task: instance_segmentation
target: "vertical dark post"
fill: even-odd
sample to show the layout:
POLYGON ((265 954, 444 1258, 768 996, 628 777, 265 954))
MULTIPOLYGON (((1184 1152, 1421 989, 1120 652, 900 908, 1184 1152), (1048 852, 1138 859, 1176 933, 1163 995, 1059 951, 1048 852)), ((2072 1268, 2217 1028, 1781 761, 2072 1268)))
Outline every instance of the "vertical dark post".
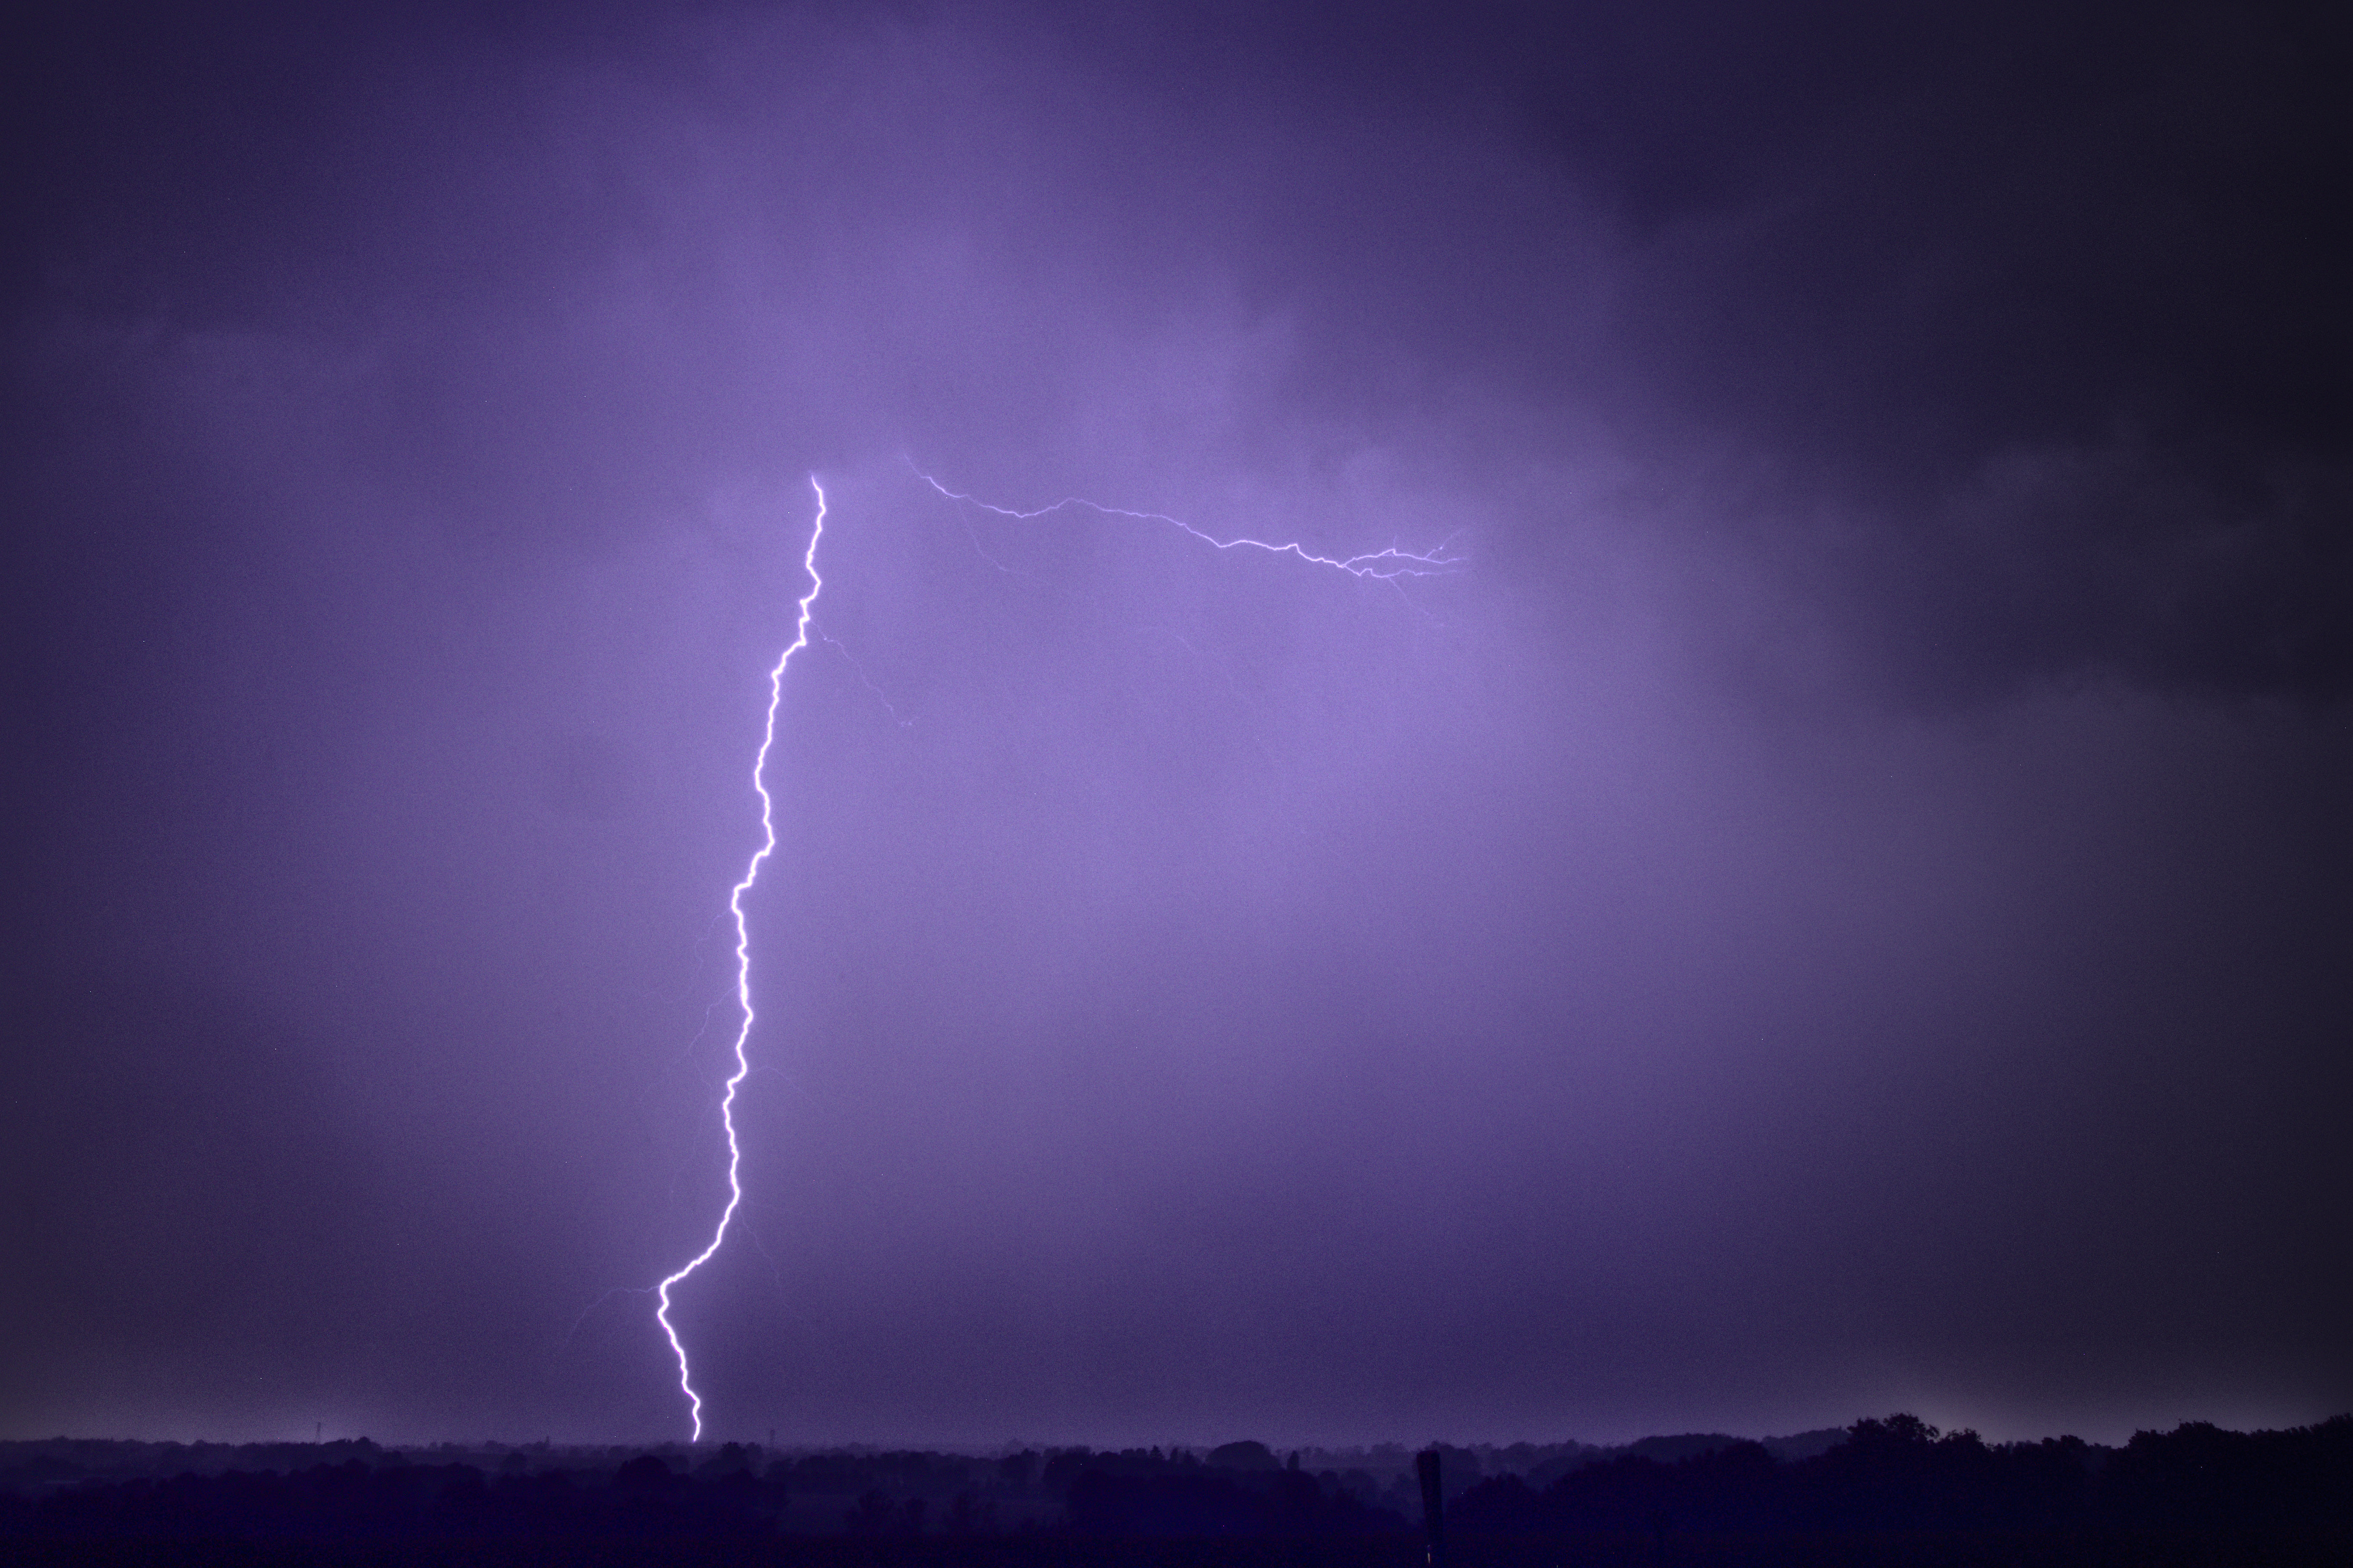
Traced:
POLYGON ((1440 1452, 1434 1447, 1417 1454, 1416 1466, 1423 1500, 1428 1542, 1428 1568, 1446 1568, 1442 1520, 1443 1502, 1440 1452))

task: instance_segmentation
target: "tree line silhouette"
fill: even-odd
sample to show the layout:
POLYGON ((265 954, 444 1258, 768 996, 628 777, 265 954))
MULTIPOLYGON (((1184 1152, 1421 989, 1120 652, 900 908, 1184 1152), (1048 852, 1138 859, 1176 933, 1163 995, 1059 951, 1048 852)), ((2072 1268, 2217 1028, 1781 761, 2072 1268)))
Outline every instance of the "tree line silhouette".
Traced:
MULTIPOLYGON (((755 1446, 662 1451, 512 1449, 487 1467, 351 1443, 325 1447, 336 1462, 299 1464, 322 1447, 287 1445, 268 1451, 284 1466, 170 1475, 104 1473, 145 1458, 63 1439, 56 1444, 0 1444, 0 1538, 94 1542, 165 1539, 389 1541, 469 1538, 752 1539, 810 1534, 1039 1544, 1115 1539, 1403 1541, 1420 1537, 1425 1510, 1409 1476, 1308 1468, 1252 1441, 1208 1451, 1052 1449, 997 1457, 839 1451, 771 1458, 755 1446)), ((2353 1415, 2296 1430, 2239 1433, 2196 1422, 2107 1449, 2068 1437, 1998 1445, 1899 1415, 1857 1422, 1824 1449, 1790 1459, 1742 1439, 1653 1439, 1627 1450, 1562 1455, 1533 1468, 1439 1488, 1448 1536, 1467 1554, 1481 1542, 1581 1538, 1702 1537, 1816 1537, 1894 1532, 2020 1536, 2089 1531, 2302 1532, 2353 1542, 2353 1415)))
POLYGON ((1669 1464, 1634 1454, 1586 1465, 1537 1490, 1515 1475, 1481 1480, 1450 1510, 1450 1526, 1466 1534, 1535 1535, 1651 1531, 1813 1533, 1894 1531, 2016 1533, 2091 1530, 2225 1531, 2337 1529, 2353 1526, 2353 1415, 2294 1430, 2241 1433, 2191 1422, 2168 1433, 2139 1432, 2120 1450, 2101 1450, 2073 1436, 1989 1446, 1970 1430, 1946 1434, 1907 1414, 1854 1423, 1846 1440, 1809 1459, 1779 1462, 1759 1443, 1736 1442, 1669 1464))

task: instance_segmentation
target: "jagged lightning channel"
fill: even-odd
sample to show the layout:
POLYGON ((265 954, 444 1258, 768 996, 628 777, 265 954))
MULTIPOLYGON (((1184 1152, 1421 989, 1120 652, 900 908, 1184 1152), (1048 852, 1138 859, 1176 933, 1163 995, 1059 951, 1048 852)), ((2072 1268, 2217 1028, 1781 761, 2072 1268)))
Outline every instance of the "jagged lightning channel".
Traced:
POLYGON ((1030 511, 997 506, 949 489, 918 468, 915 472, 941 496, 1016 521, 1029 521, 1077 506, 1102 515, 1166 523, 1221 551, 1252 548, 1276 554, 1288 554, 1308 563, 1336 569, 1359 577, 1394 583, 1401 579, 1451 574, 1462 568, 1463 558, 1447 553, 1448 540, 1427 552, 1409 552, 1395 546, 1346 558, 1316 555, 1297 542, 1272 542, 1245 536, 1223 540, 1169 515, 1110 507, 1082 498, 1069 497, 1030 511))
POLYGON ((811 586, 800 600, 795 637, 782 651, 769 674, 771 694, 752 773, 752 786, 759 799, 763 839, 731 893, 729 903, 736 929, 737 996, 741 1020, 733 1046, 734 1069, 725 1082, 719 1108, 728 1146, 728 1198, 706 1247, 659 1284, 657 1318, 679 1366, 680 1386, 690 1403, 695 1442, 701 1440, 702 1403, 692 1384, 688 1353, 670 1316, 673 1290, 719 1251, 743 1196, 740 1176, 741 1151, 732 1110, 735 1097, 749 1070, 746 1046, 755 1017, 751 997, 748 926, 743 900, 756 882, 761 867, 777 847, 771 796, 765 784, 765 769, 775 741, 784 676, 794 655, 809 645, 812 608, 824 585, 815 563, 826 520, 826 497, 814 474, 809 481, 817 500, 817 510, 803 563, 811 586))

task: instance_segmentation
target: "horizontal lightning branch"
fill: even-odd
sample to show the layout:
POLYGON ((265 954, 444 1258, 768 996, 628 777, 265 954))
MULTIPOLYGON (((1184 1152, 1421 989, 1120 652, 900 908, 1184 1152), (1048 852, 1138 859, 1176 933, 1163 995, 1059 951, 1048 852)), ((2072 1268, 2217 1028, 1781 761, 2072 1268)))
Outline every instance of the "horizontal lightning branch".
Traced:
POLYGON ((941 496, 1011 520, 1029 521, 1072 508, 1085 509, 1100 515, 1168 524, 1223 552, 1249 548, 1294 557, 1304 563, 1335 569, 1360 577, 1395 583, 1399 579, 1452 574, 1462 567, 1463 558, 1449 554, 1445 542, 1428 552, 1409 552, 1395 546, 1346 558, 1317 555, 1296 542, 1278 542, 1246 537, 1221 539, 1171 516, 1111 507, 1073 496, 1029 511, 997 506, 946 488, 935 477, 915 470, 941 496))

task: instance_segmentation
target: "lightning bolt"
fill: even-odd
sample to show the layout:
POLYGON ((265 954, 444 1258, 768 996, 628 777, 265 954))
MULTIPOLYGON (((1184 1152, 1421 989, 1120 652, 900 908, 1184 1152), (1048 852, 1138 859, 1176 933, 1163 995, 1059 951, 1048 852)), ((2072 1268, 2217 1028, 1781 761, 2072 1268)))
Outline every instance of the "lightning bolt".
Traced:
MULTIPOLYGON (((655 1289, 660 1302, 655 1314, 678 1365, 680 1385, 691 1406, 693 1441, 701 1441, 702 1402, 692 1383, 690 1358, 670 1315, 673 1290, 720 1251, 742 1199, 741 1147, 732 1112, 739 1088, 751 1071, 745 1047, 756 1016, 751 998, 748 924, 743 900, 755 884, 762 867, 777 847, 773 799, 765 784, 765 769, 775 742, 784 677, 795 654, 810 646, 813 606, 824 585, 815 563, 828 512, 824 491, 814 475, 809 479, 818 507, 803 563, 811 586, 799 601, 795 637, 782 651, 769 674, 770 698, 752 773, 753 789, 759 798, 762 840, 728 900, 735 925, 739 1026, 733 1044, 734 1069, 726 1080, 719 1106, 728 1144, 728 1198, 706 1246, 655 1289)), ((950 489, 930 475, 914 471, 942 497, 1013 520, 1029 521, 1076 507, 1102 515, 1169 525, 1223 552, 1250 548, 1402 587, 1403 579, 1449 574, 1461 567, 1462 558, 1447 553, 1451 539, 1429 552, 1410 552, 1396 546, 1344 558, 1315 554, 1298 542, 1276 542, 1250 537, 1220 538, 1168 515, 1111 507, 1073 496, 1028 512, 998 506, 950 489)))
POLYGON ((1346 558, 1317 555, 1296 542, 1276 542, 1248 537, 1221 539, 1169 515, 1109 507, 1082 498, 1068 497, 1042 508, 1026 511, 997 506, 949 489, 918 468, 914 472, 943 497, 1015 521, 1030 521, 1072 508, 1083 508, 1100 515, 1168 524, 1222 551, 1251 549, 1293 556, 1304 563, 1336 569, 1356 576, 1393 583, 1407 578, 1451 574, 1463 564, 1463 558, 1446 553, 1451 538, 1428 552, 1409 552, 1395 546, 1346 558))
POLYGON ((809 646, 813 605, 824 587, 815 563, 826 520, 826 497, 814 474, 809 480, 818 506, 803 564, 811 586, 800 600, 795 637, 780 654, 769 675, 770 695, 762 739, 752 769, 752 786, 759 800, 763 839, 731 893, 729 903, 735 925, 737 969, 736 995, 741 1020, 733 1044, 734 1070, 725 1081, 720 1107, 728 1149, 728 1198, 706 1247, 659 1284, 657 1319, 678 1364, 680 1385, 690 1404, 695 1442, 701 1440, 702 1403, 692 1383, 688 1353, 670 1318, 672 1290, 718 1253, 743 1197, 740 1177, 741 1149, 732 1112, 738 1090, 750 1070, 745 1047, 755 1018, 751 996, 748 925, 743 900, 756 882, 762 866, 778 846, 773 817, 774 802, 765 783, 765 769, 775 741, 785 673, 795 654, 809 646))

